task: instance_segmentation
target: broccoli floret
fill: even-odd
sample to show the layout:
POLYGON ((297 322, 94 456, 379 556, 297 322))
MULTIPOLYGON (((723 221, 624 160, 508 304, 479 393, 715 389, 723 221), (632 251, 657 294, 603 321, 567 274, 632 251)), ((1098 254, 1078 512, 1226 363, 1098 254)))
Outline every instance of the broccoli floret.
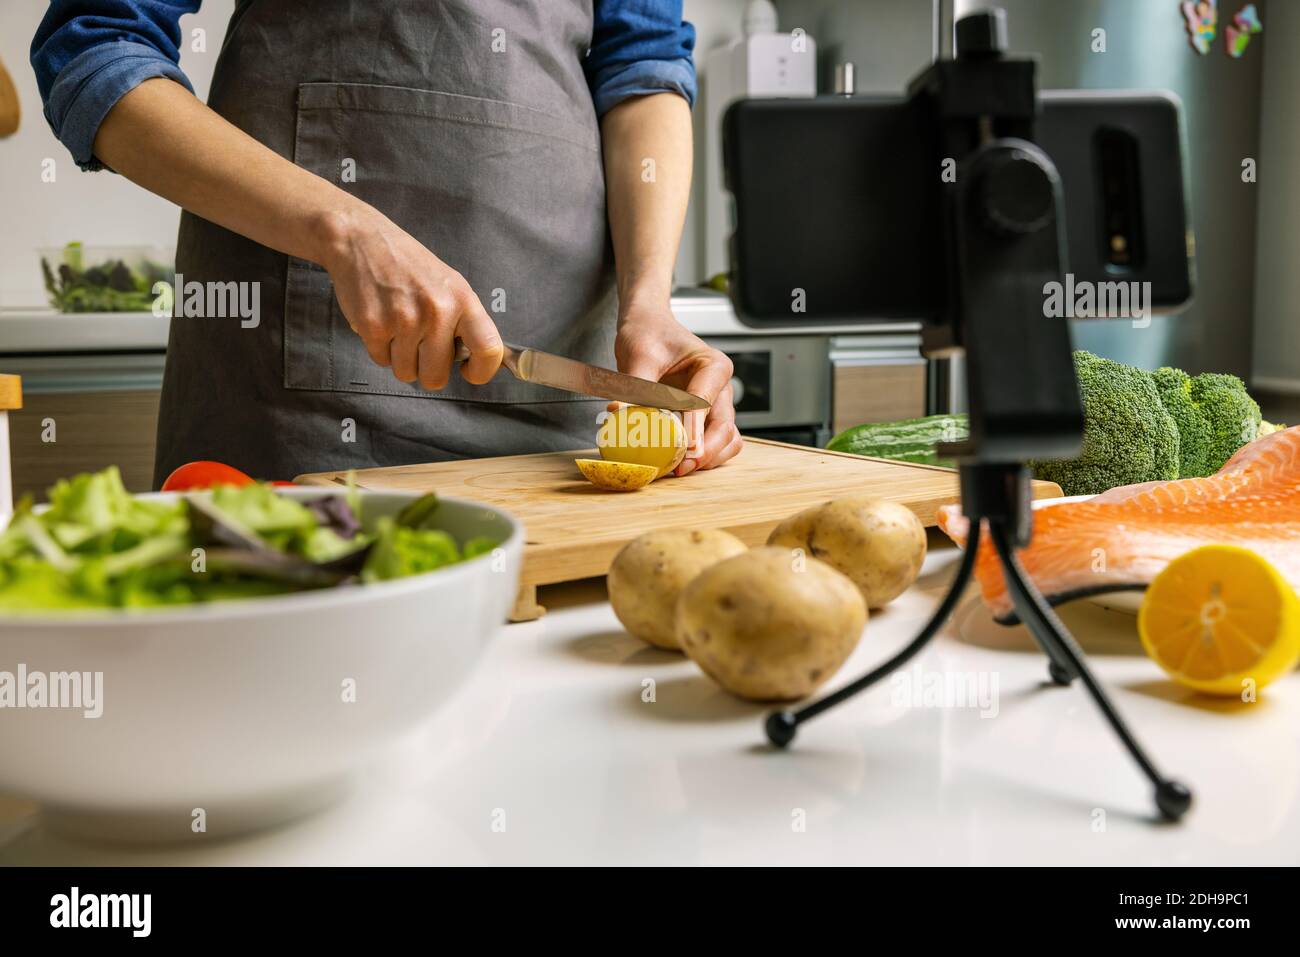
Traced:
POLYGON ((1208 471, 1199 474, 1208 475, 1218 471, 1238 449, 1257 438, 1262 420, 1260 406, 1249 395, 1242 380, 1230 374, 1204 373, 1191 379, 1191 397, 1205 417, 1208 429, 1208 471))
POLYGON ((1223 462, 1214 463, 1214 455, 1210 438, 1211 428, 1205 412, 1193 395, 1193 379, 1179 368, 1163 367, 1150 374, 1161 401, 1176 423, 1180 439, 1178 478, 1203 477, 1213 474, 1223 462))
POLYGON ((1037 478, 1057 482, 1066 495, 1097 494, 1120 485, 1177 478, 1179 463, 1179 436, 1177 424, 1161 402, 1151 375, 1144 371, 1079 350, 1073 355, 1085 412, 1085 436, 1081 455, 1074 460, 1029 462, 1037 478))
POLYGON ((1192 377, 1177 369, 1165 367, 1155 371, 1152 376, 1163 403, 1177 423, 1180 435, 1180 478, 1205 477, 1214 474, 1242 446, 1260 436, 1262 421, 1258 404, 1248 395, 1244 383, 1237 377, 1225 374, 1207 373, 1192 377))

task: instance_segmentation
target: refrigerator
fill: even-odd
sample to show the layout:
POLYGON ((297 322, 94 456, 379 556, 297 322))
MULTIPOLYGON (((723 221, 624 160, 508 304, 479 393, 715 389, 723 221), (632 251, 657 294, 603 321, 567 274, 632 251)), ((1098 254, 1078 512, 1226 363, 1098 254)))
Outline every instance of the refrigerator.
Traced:
POLYGON ((820 90, 829 92, 836 64, 853 62, 857 93, 901 93, 909 79, 936 53, 951 55, 953 19, 980 8, 1000 5, 1007 13, 1010 52, 1038 56, 1040 89, 1166 89, 1182 100, 1187 144, 1188 195, 1197 256, 1197 286, 1193 305, 1175 316, 1156 317, 1146 329, 1125 322, 1073 321, 1075 346, 1146 368, 1175 364, 1190 372, 1225 371, 1249 379, 1251 371, 1258 183, 1242 182, 1242 160, 1259 157, 1262 64, 1269 33, 1269 1, 1254 0, 1264 31, 1252 37, 1240 59, 1226 54, 1225 30, 1245 2, 1219 0, 1218 32, 1210 52, 1203 55, 1192 49, 1180 0, 897 0, 777 0, 783 25, 803 24, 818 39, 820 90), (1097 36, 1104 36, 1104 51, 1097 51, 1097 36))

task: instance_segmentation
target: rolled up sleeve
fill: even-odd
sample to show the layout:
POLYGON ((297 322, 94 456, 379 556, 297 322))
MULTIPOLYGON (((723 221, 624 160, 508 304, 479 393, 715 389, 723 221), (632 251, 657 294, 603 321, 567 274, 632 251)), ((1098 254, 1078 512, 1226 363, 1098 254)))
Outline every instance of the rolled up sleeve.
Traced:
POLYGON ((598 117, 629 97, 665 92, 677 93, 693 105, 698 83, 692 55, 696 32, 691 24, 682 20, 682 0, 597 0, 592 41, 584 66, 598 117))
POLYGON ((123 95, 147 79, 164 76, 194 90, 179 66, 180 16, 198 10, 201 0, 186 2, 162 2, 139 0, 53 0, 32 41, 31 60, 43 102, 45 119, 81 169, 96 170, 104 168, 93 154, 93 144, 102 120, 123 95))

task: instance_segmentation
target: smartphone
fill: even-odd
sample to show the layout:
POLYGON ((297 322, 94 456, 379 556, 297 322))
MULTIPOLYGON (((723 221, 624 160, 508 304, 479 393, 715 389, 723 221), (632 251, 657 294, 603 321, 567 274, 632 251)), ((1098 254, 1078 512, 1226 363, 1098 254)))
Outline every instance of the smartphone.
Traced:
MULTIPOLYGON (((742 322, 757 327, 815 321, 820 324, 943 320, 947 309, 941 176, 952 175, 930 119, 906 97, 832 97, 805 99, 745 99, 732 104, 723 117, 723 166, 734 215, 730 239, 731 295, 742 322)), ((1065 269, 1076 281, 1150 283, 1148 303, 1154 313, 1175 312, 1191 302, 1194 278, 1193 246, 1185 197, 1184 138, 1179 101, 1169 92, 1042 91, 1034 139, 1055 163, 1062 182, 1066 244, 1065 269)))

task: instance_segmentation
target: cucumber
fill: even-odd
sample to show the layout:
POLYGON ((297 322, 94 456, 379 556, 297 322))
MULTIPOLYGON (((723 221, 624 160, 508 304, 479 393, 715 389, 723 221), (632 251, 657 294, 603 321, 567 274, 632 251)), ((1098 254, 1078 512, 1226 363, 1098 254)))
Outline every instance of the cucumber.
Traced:
POLYGON ((935 447, 942 442, 958 441, 969 437, 968 420, 966 414, 944 414, 893 422, 864 424, 847 429, 834 437, 827 445, 828 450, 912 463, 950 466, 950 461, 939 459, 935 447))

